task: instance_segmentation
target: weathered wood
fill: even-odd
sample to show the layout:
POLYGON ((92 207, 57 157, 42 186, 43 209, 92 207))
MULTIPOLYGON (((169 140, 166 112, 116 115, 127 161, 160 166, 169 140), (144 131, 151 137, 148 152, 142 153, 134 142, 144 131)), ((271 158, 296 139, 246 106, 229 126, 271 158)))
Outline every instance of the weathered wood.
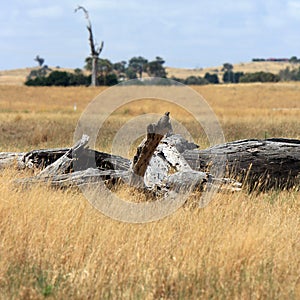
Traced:
POLYGON ((58 148, 56 149, 47 149, 33 150, 26 153, 25 152, 23 156, 21 159, 21 165, 25 168, 33 168, 42 169, 50 165, 65 154, 70 149, 68 148, 58 148))
POLYGON ((20 168, 24 166, 23 165, 22 159, 25 153, 7 152, 0 152, 0 170, 4 168, 9 167, 16 165, 20 168))
POLYGON ((195 143, 191 143, 186 140, 181 136, 177 134, 173 134, 163 138, 154 153, 151 159, 144 178, 145 183, 147 187, 152 187, 162 185, 168 182, 168 177, 175 172, 187 172, 192 170, 189 165, 179 152, 188 149, 194 149, 198 147, 195 143))
POLYGON ((191 190, 229 185, 236 189, 241 188, 237 180, 249 185, 250 189, 289 188, 300 185, 300 140, 287 139, 243 140, 218 145, 205 149, 198 149, 196 144, 187 141, 179 135, 171 134, 172 128, 168 112, 155 124, 150 124, 147 128, 147 137, 138 148, 132 162, 125 158, 93 150, 86 148, 89 137, 85 136, 71 148, 36 150, 25 153, 0 153, 0 167, 11 165, 16 161, 19 166, 44 169, 36 177, 23 180, 25 182, 49 182, 54 186, 65 186, 77 184, 81 185, 92 181, 103 180, 122 181, 129 184, 138 186, 148 190, 157 188, 164 191, 173 190, 191 190), (218 173, 218 168, 227 171, 218 173), (223 177, 234 178, 232 180, 223 177))
POLYGON ((102 181, 119 182, 120 179, 124 182, 129 182, 129 171, 113 170, 103 170, 88 168, 88 169, 65 174, 58 174, 46 176, 37 176, 15 180, 15 184, 23 186, 30 186, 34 183, 45 183, 51 187, 60 188, 65 188, 77 186, 78 187, 92 183, 96 183, 102 181))
POLYGON ((274 139, 258 140, 254 139, 250 140, 242 140, 214 146, 203 150, 188 150, 182 153, 183 156, 189 164, 194 170, 209 170, 212 161, 218 162, 224 160, 229 174, 248 184, 251 189, 258 188, 264 189, 273 188, 290 188, 299 183, 300 167, 300 140, 276 138, 274 139))
MULTIPOLYGON (((0 153, 0 168, 7 167, 11 166, 16 160, 20 168, 30 168, 43 169, 47 167, 52 164, 66 154, 71 148, 58 148, 56 149, 47 149, 33 150, 29 152, 25 153, 0 153)), ((102 170, 114 169, 115 170, 128 170, 130 166, 130 160, 122 157, 98 151, 90 149, 84 148, 81 152, 76 154, 77 155, 76 159, 80 160, 78 164, 76 164, 77 170, 79 169, 84 170, 92 167, 96 167, 102 170)), ((71 163, 71 169, 73 169, 73 165, 71 163)))
POLYGON ((98 169, 103 170, 127 170, 130 168, 131 162, 129 159, 119 156, 111 154, 90 149, 84 149, 84 151, 78 156, 79 164, 76 165, 76 169, 80 168, 83 170, 89 168, 97 167, 98 169))
POLYGON ((143 183, 143 179, 147 168, 155 150, 165 134, 170 133, 172 129, 169 116, 169 112, 166 112, 164 116, 155 124, 149 124, 147 128, 147 133, 146 137, 138 147, 131 166, 132 174, 131 181, 130 179, 132 185, 140 185, 143 183))
POLYGON ((202 190, 207 182, 208 182, 209 174, 204 172, 196 171, 195 171, 191 169, 186 171, 181 171, 168 176, 167 180, 166 185, 169 189, 175 190, 176 192, 189 191, 198 190, 202 190))
POLYGON ((76 158, 75 157, 77 152, 81 150, 88 144, 89 138, 87 135, 83 135, 81 139, 71 148, 61 157, 41 171, 38 175, 40 177, 47 177, 70 172, 71 167, 73 162, 76 158))

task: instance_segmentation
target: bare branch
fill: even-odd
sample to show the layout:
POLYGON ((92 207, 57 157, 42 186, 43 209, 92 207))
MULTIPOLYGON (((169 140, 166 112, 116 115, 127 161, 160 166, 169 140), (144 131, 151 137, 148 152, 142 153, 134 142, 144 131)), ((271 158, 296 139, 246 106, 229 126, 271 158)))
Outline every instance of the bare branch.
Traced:
POLYGON ((99 56, 102 51, 104 46, 104 42, 102 40, 100 47, 98 47, 96 51, 98 55, 99 56))
POLYGON ((79 6, 74 10, 75 14, 78 10, 82 9, 80 10, 83 10, 84 13, 87 20, 88 19, 89 21, 89 15, 87 10, 82 6, 79 6))

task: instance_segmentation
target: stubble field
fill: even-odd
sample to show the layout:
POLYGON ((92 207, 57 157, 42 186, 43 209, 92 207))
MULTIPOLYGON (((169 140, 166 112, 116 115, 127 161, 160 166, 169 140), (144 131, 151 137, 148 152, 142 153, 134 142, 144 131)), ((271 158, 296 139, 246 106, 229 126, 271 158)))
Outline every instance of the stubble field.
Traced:
MULTIPOLYGON (((259 194, 249 194, 246 190, 232 194, 216 194, 208 206, 202 210, 186 205, 171 216, 158 222, 146 224, 126 224, 109 219, 93 208, 78 190, 54 190, 42 185, 26 189, 17 188, 12 182, 15 178, 32 175, 32 171, 0 170, 0 299, 89 299, 295 299, 300 299, 300 194, 296 190, 286 191, 271 191, 259 194)), ((104 88, 33 88, 18 86, 0 86, 0 151, 28 151, 32 149, 72 146, 73 134, 80 115, 90 101, 101 92, 104 88), (78 108, 74 112, 74 103, 78 108)), ((221 124, 227 141, 248 138, 283 137, 300 139, 300 84, 278 84, 224 85, 194 87, 211 105, 221 124)), ((170 110, 172 116, 187 127, 202 147, 208 146, 205 137, 190 115, 177 107, 170 107, 167 103, 145 100, 119 109, 108 119, 96 148, 106 151, 119 127, 133 116, 148 113, 163 113, 170 110)), ((123 195, 132 194, 131 190, 123 189, 123 195)))

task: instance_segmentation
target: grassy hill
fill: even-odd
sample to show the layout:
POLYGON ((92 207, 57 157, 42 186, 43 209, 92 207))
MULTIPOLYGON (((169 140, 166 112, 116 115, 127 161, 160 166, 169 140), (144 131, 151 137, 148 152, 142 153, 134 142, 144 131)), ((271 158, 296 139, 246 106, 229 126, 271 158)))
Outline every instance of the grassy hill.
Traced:
MULTIPOLYGON (((265 62, 251 62, 245 63, 233 64, 235 72, 239 72, 250 73, 262 71, 266 72, 270 72, 276 74, 281 70, 287 67, 294 68, 299 66, 288 62, 265 62)), ((185 78, 189 76, 199 76, 203 77, 207 72, 214 74, 218 74, 221 79, 223 74, 222 67, 224 66, 216 66, 218 67, 198 68, 193 69, 175 68, 167 67, 166 69, 169 77, 185 78)))
MULTIPOLYGON (((287 67, 293 68, 299 66, 288 62, 250 62, 244 63, 234 64, 234 72, 256 72, 261 71, 270 72, 276 74, 281 70, 287 67)), ((165 67, 169 78, 173 77, 182 78, 186 78, 190 76, 199 76, 203 77, 207 72, 217 74, 221 80, 223 73, 222 66, 215 66, 217 67, 199 68, 192 69, 165 67)), ((6 70, 0 71, 0 85, 21 85, 25 82, 26 78, 32 70, 37 69, 37 67, 33 67, 31 68, 27 68, 10 70, 6 70)), ((65 69, 63 68, 59 69, 51 67, 52 70, 71 71, 73 69, 65 69)))
MULTIPOLYGON (((32 68, 27 68, 8 70, 4 70, 0 71, 0 85, 23 85, 26 80, 27 76, 29 75, 32 70, 36 70, 39 68, 37 67, 30 67, 32 68)), ((73 69, 69 69, 61 68, 50 67, 52 71, 56 70, 65 71, 73 71, 73 69)))

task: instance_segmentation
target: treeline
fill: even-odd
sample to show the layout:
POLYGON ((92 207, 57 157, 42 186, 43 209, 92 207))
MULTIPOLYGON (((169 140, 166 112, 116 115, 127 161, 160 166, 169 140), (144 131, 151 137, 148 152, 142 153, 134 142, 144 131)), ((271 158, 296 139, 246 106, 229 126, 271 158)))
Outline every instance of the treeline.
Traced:
MULTIPOLYGON (((146 74, 151 77, 167 78, 167 74, 164 65, 165 61, 161 57, 157 56, 155 60, 149 61, 143 57, 139 56, 131 58, 128 62, 124 61, 113 63, 107 59, 99 59, 97 64, 98 84, 99 85, 111 86, 123 81, 137 78, 142 79, 143 75, 146 74)), ((75 69, 74 72, 58 71, 59 70, 53 71, 46 66, 44 66, 39 69, 32 71, 27 78, 25 85, 32 86, 50 86, 54 85, 61 86, 74 86, 83 85, 88 86, 91 82, 91 75, 85 75, 82 69, 75 69)), ((89 56, 85 61, 84 69, 90 73, 92 69, 92 60, 89 56)))
MULTIPOLYGON (((264 71, 251 73, 238 72, 234 72, 233 68, 234 68, 232 64, 228 63, 224 63, 222 70, 223 73, 222 80, 223 83, 230 83, 265 82, 276 82, 280 81, 280 76, 269 72, 262 72, 264 71)), ((188 78, 182 79, 173 77, 171 78, 175 80, 183 83, 189 85, 215 84, 220 83, 218 75, 214 73, 215 74, 206 73, 204 77, 189 76, 188 78)))
MULTIPOLYGON (((156 57, 154 61, 149 61, 143 57, 134 57, 127 62, 125 61, 114 63, 107 59, 99 59, 98 66, 98 85, 111 86, 132 79, 140 79, 140 84, 149 84, 149 81, 145 82, 142 76, 147 75, 151 77, 167 78, 167 74, 164 65, 165 61, 160 57, 156 57)), ((222 70, 222 78, 219 78, 218 69, 213 73, 207 72, 203 77, 199 76, 191 76, 184 78, 171 77, 172 80, 188 85, 200 85, 226 83, 242 83, 265 82, 294 81, 300 81, 300 67, 291 69, 287 68, 281 71, 277 74, 262 71, 250 73, 239 72, 235 72, 232 64, 224 62, 222 70)), ((82 69, 75 69, 74 72, 69 72, 57 70, 53 71, 46 66, 44 66, 37 70, 33 70, 28 77, 25 84, 29 86, 89 86, 91 82, 91 75, 87 75, 82 69)), ((84 69, 91 72, 91 58, 86 58, 84 69)), ((156 80, 154 84, 166 84, 166 80, 156 80)))
MULTIPOLYGON (((89 86, 91 82, 91 75, 84 75, 81 69, 75 69, 74 73, 63 71, 57 71, 59 70, 52 71, 48 68, 48 74, 47 72, 42 76, 31 76, 26 80, 25 85, 30 86, 89 86)), ((118 84, 118 77, 114 74, 106 74, 108 75, 98 77, 98 81, 100 85, 105 85, 110 86, 118 84)))

